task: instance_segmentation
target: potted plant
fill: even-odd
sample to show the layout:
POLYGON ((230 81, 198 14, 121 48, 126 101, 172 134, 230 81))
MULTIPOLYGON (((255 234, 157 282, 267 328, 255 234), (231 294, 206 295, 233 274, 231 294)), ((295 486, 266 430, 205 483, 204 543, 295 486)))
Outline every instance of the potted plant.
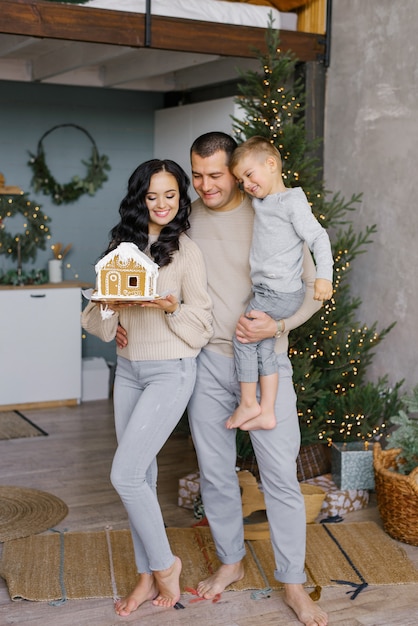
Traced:
POLYGON ((405 395, 402 399, 402 407, 396 415, 390 418, 390 423, 395 427, 388 437, 387 447, 383 450, 380 444, 375 444, 373 450, 373 456, 377 502, 385 531, 395 539, 413 545, 418 545, 418 384, 413 390, 411 395, 405 395))

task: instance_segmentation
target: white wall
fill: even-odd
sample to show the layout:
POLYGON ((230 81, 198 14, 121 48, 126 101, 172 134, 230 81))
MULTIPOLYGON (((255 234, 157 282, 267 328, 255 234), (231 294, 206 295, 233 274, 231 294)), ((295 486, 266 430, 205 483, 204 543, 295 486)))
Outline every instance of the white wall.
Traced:
MULTIPOLYGON (((155 111, 154 148, 154 158, 171 159, 180 164, 189 176, 191 175, 189 153, 191 144, 201 134, 212 131, 221 131, 232 135, 232 123, 231 115, 239 119, 242 115, 242 110, 234 102, 234 98, 230 97, 210 101, 163 109, 155 111)), ((195 192, 191 188, 191 197, 196 198, 195 192)))
POLYGON ((361 209, 356 212, 355 225, 360 228, 367 224, 376 224, 378 231, 366 254, 360 256, 354 261, 351 277, 352 294, 362 299, 359 320, 370 324, 377 320, 379 329, 397 321, 396 325, 378 348, 368 376, 373 379, 388 372, 391 383, 406 377, 404 391, 418 383, 417 324, 418 296, 415 273, 418 262, 418 218, 416 185, 418 152, 418 76, 416 27, 418 23, 418 2, 414 0, 395 2, 391 0, 333 0, 331 63, 327 77, 325 151, 325 176, 327 189, 340 190, 346 198, 357 192, 364 193, 361 209))

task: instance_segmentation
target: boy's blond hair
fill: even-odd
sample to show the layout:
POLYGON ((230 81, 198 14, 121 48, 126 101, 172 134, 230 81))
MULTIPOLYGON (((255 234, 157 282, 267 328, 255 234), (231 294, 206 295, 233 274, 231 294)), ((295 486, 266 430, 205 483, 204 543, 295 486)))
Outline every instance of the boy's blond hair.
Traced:
POLYGON ((273 157, 278 164, 280 170, 281 172, 282 162, 280 153, 274 145, 267 139, 261 136, 253 136, 238 146, 233 153, 229 165, 230 171, 233 172, 234 168, 238 165, 239 161, 244 158, 249 154, 252 154, 258 157, 273 157))

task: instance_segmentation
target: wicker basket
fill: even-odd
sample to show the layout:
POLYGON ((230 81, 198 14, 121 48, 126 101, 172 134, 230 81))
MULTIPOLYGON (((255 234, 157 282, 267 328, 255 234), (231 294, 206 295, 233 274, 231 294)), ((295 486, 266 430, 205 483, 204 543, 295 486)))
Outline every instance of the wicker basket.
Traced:
MULTIPOLYGON (((297 466, 297 477, 299 482, 305 481, 312 478, 332 472, 331 471, 331 449, 326 443, 315 443, 301 446, 296 462, 297 466)), ((257 463, 255 455, 253 453, 244 459, 238 456, 236 463, 241 470, 249 470, 259 481, 260 477, 257 463)))
POLYGON ((322 504, 325 498, 326 494, 324 490, 318 486, 305 483, 300 485, 302 494, 304 498, 305 507, 306 513, 306 524, 314 523, 321 510, 322 504))
MULTIPOLYGON (((244 536, 245 540, 256 540, 267 539, 271 536, 268 522, 264 522, 253 523, 248 520, 251 513, 265 510, 265 505, 264 496, 258 485, 254 475, 247 470, 238 472, 239 481, 242 492, 242 503, 243 517, 247 519, 244 525, 244 536)), ((306 514, 306 523, 310 524, 314 523, 320 512, 326 493, 323 489, 315 485, 305 483, 301 483, 300 488, 304 499, 306 514)))
POLYGON ((401 474, 396 471, 398 466, 396 458, 401 449, 392 449, 382 450, 379 443, 375 443, 373 447, 373 456, 375 479, 375 487, 379 512, 382 520, 384 529, 392 538, 411 545, 418 546, 418 466, 408 475, 401 474))

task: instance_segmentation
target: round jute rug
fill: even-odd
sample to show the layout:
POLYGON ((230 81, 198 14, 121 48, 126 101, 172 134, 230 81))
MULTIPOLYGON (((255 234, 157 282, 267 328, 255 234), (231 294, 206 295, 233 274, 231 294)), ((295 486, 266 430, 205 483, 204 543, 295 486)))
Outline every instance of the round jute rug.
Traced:
POLYGON ((52 494, 40 490, 10 486, 0 486, 0 542, 25 537, 42 532, 54 526, 66 517, 68 513, 68 507, 62 500, 52 494))

